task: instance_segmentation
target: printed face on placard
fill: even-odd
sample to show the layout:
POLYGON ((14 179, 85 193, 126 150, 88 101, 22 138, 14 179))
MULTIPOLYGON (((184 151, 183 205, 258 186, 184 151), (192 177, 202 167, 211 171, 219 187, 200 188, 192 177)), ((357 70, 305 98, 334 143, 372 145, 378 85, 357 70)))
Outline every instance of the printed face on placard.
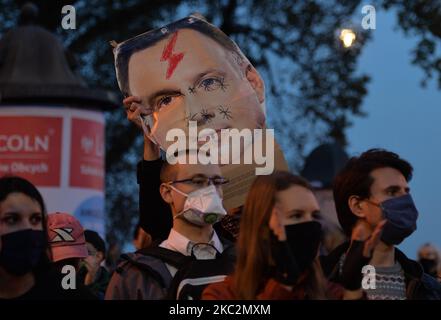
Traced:
POLYGON ((227 49, 206 35, 192 29, 179 29, 150 47, 136 52, 131 56, 128 66, 128 82, 131 95, 138 96, 142 99, 142 104, 153 111, 153 126, 151 130, 151 134, 164 151, 174 141, 166 141, 166 135, 168 130, 176 128, 181 129, 188 135, 188 121, 197 121, 198 132, 205 128, 210 128, 217 130, 234 128, 240 130, 245 129, 265 128, 264 91, 263 83, 257 72, 241 54, 227 49))

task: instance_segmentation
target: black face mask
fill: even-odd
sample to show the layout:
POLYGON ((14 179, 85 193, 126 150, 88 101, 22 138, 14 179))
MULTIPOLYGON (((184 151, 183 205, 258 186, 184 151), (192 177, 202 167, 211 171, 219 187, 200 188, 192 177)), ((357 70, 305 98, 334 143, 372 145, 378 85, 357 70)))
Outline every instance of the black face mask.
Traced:
POLYGON ((317 255, 319 246, 322 238, 322 228, 320 223, 315 221, 289 225, 285 226, 287 241, 280 241, 272 234, 272 247, 273 257, 276 263, 275 270, 275 278, 280 282, 287 285, 295 285, 299 276, 310 266, 317 255))
POLYGON ((435 259, 431 259, 421 258, 419 261, 419 262, 423 268, 424 272, 430 275, 435 277, 437 276, 437 272, 436 268, 437 266, 437 262, 435 259))
POLYGON ((46 241, 45 232, 41 230, 26 229, 6 234, 1 236, 0 261, 0 266, 6 270, 9 273, 13 275, 20 276, 32 271, 39 263, 43 255, 46 248, 46 241))

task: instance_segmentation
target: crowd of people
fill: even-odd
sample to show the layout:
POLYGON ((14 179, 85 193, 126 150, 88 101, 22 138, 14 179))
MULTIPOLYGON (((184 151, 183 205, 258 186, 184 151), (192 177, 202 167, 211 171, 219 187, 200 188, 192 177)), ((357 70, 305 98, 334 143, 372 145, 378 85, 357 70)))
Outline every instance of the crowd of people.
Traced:
MULTIPOLYGON (((390 151, 373 149, 351 158, 334 179, 333 194, 338 220, 347 240, 323 254, 322 247, 326 232, 314 188, 303 178, 286 171, 275 171, 272 175, 257 176, 249 190, 245 204, 233 210, 224 210, 222 186, 229 182, 222 175, 218 164, 170 164, 160 158, 158 148, 146 139, 143 159, 138 165, 138 182, 140 186, 140 223, 136 226, 133 239, 135 252, 122 254, 117 264, 108 264, 106 243, 96 231, 84 229, 72 214, 58 212, 47 214, 43 198, 35 186, 23 178, 11 176, 0 177, 0 299, 140 299, 147 300, 170 299, 244 300, 265 299, 361 299, 378 300, 401 299, 441 299, 441 260, 437 246, 427 243, 420 248, 417 262, 409 258, 396 247, 415 231, 419 214, 411 197, 409 185, 413 169, 410 163, 390 151), (373 266, 375 286, 363 286, 363 268, 367 265, 373 266)), ((139 111, 136 105, 129 101, 127 111, 130 120, 139 111)))
POLYGON ((411 195, 409 185, 413 171, 412 165, 396 153, 380 149, 371 149, 349 159, 334 178, 331 195, 324 193, 301 176, 275 169, 270 175, 256 176, 248 191, 244 204, 225 210, 222 189, 229 183, 218 164, 168 163, 158 147, 167 147, 166 129, 180 128, 184 132, 190 121, 221 131, 226 128, 265 129, 265 86, 262 78, 234 42, 220 30, 199 17, 191 16, 167 26, 137 36, 114 46, 116 73, 128 119, 139 127, 144 137, 143 158, 137 166, 137 182, 139 186, 139 223, 135 228, 133 240, 135 251, 121 254, 117 243, 106 243, 96 231, 84 229, 72 214, 56 212, 48 214, 42 196, 35 186, 23 178, 11 176, 0 177, 0 299, 193 300, 275 300, 279 299, 314 300, 368 300, 441 299, 441 257, 435 245, 424 244, 418 254, 418 262, 409 258, 396 247, 416 230, 419 213, 411 195), (327 209, 334 211, 338 219, 327 224, 324 213, 327 209), (319 197, 330 197, 333 201, 322 201, 319 197))

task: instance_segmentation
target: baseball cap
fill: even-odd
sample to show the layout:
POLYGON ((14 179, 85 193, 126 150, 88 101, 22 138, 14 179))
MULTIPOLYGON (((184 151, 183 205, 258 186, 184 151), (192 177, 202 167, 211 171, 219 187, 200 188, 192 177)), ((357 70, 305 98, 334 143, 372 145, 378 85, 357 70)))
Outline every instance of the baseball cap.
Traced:
POLYGON ((79 221, 72 215, 68 213, 55 212, 48 215, 48 230, 49 242, 52 253, 52 261, 55 262, 70 258, 84 258, 88 256, 88 253, 83 228, 79 221))

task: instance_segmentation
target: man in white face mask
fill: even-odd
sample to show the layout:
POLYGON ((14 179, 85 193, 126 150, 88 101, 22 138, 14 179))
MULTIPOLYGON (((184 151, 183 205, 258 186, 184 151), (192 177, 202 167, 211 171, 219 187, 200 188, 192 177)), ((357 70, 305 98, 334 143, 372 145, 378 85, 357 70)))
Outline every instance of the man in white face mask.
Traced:
POLYGON ((221 220, 227 214, 222 205, 222 185, 228 181, 221 176, 219 166, 215 165, 189 164, 177 164, 175 165, 165 164, 162 169, 161 174, 161 183, 160 192, 163 199, 170 205, 173 217, 173 227, 167 240, 162 243, 160 246, 180 252, 185 255, 191 255, 191 248, 194 243, 208 243, 212 246, 198 246, 194 248, 193 253, 198 259, 207 259, 214 258, 216 251, 223 252, 223 247, 213 228, 213 224, 221 220))
POLYGON ((164 201, 170 205, 173 218, 173 226, 166 240, 154 243, 148 248, 122 256, 123 262, 119 265, 110 282, 106 294, 106 299, 199 299, 202 291, 208 284, 221 281, 234 270, 234 245, 225 240, 220 239, 213 228, 213 224, 221 220, 227 214, 222 204, 222 185, 228 182, 221 175, 219 165, 183 164, 176 164, 172 165, 165 163, 162 167, 160 193, 164 201))

